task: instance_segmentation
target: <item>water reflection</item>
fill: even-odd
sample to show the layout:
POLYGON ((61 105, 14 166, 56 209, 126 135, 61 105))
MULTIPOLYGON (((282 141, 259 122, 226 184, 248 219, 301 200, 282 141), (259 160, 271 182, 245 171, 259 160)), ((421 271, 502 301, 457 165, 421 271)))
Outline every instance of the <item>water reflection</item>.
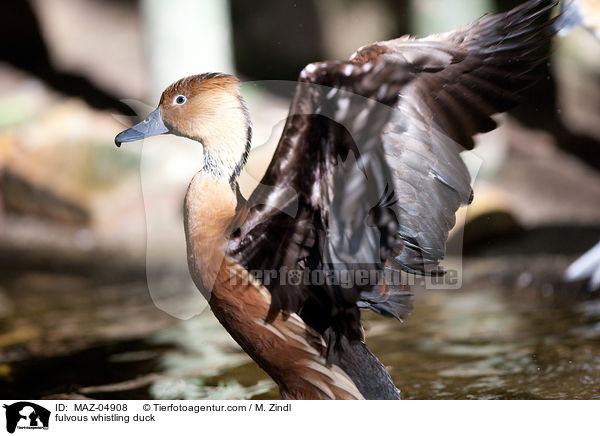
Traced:
POLYGON ((392 376, 402 388, 404 398, 413 399, 451 398, 456 399, 525 399, 600 398, 598 383, 600 379, 600 344, 598 340, 600 313, 598 301, 576 302, 582 295, 572 290, 558 291, 550 296, 536 288, 515 290, 498 287, 489 287, 458 292, 419 295, 416 313, 407 321, 404 329, 398 329, 388 322, 371 321, 375 333, 369 341, 374 350, 391 369, 392 376))
MULTIPOLYGON (((64 277, 18 274, 10 280, 4 280, 0 289, 2 305, 0 329, 0 396, 5 398, 86 397, 105 399, 146 398, 174 399, 279 398, 277 387, 238 346, 207 310, 194 319, 183 321, 169 317, 154 307, 143 283, 118 285, 64 277)), ((415 312, 402 324, 366 314, 367 343, 387 366, 406 399, 600 399, 600 300, 575 286, 561 284, 560 275, 570 260, 538 257, 525 262, 521 259, 467 261, 463 291, 416 291, 415 312), (526 270, 531 276, 527 281, 519 279, 526 270)))

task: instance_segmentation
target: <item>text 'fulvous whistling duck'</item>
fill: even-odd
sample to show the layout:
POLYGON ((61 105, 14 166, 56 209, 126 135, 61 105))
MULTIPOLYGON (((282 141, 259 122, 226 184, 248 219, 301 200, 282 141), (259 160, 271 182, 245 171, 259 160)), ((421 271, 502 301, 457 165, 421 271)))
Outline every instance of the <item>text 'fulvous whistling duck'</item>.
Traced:
POLYGON ((158 107, 144 121, 118 134, 116 145, 168 132, 198 141, 203 145, 204 165, 190 182, 185 201, 184 221, 190 272, 197 287, 209 300, 211 310, 239 345, 275 380, 284 399, 399 399, 399 392, 385 368, 364 344, 359 309, 370 309, 383 316, 404 319, 412 309, 410 291, 387 280, 388 275, 403 271, 415 274, 440 275, 448 232, 455 225, 455 211, 472 200, 470 178, 459 152, 473 147, 474 134, 493 130, 497 125, 490 117, 517 104, 520 92, 537 81, 530 72, 547 58, 554 27, 549 11, 557 4, 550 0, 531 0, 506 13, 484 17, 458 30, 421 39, 406 37, 361 47, 349 60, 309 64, 300 74, 294 98, 279 144, 258 189, 246 201, 240 196, 236 180, 250 152, 251 122, 239 89, 239 80, 229 74, 213 73, 191 76, 175 82, 163 92, 158 107), (356 280, 344 284, 337 277, 364 271, 382 273, 384 281, 356 280))

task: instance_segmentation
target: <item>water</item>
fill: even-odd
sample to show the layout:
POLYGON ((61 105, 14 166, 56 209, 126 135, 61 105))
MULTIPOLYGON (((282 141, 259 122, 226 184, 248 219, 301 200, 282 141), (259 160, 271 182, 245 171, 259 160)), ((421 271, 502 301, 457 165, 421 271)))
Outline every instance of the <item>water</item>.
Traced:
MULTIPOLYGON (((493 259, 466 262, 464 290, 460 291, 416 291, 415 311, 404 323, 366 315, 367 344, 388 368, 404 399, 600 399, 600 296, 584 292, 579 285, 563 285, 559 277, 569 260, 544 257, 521 259, 493 259)), ((279 398, 276 386, 236 345, 208 311, 189 321, 173 320, 154 308, 142 284, 99 286, 72 278, 35 275, 31 277, 19 277, 0 286, 4 311, 0 313, 0 398, 74 397, 109 398, 214 398, 279 398)))
POLYGON ((581 399, 600 398, 600 305, 598 301, 574 301, 570 298, 539 293, 534 289, 511 292, 497 287, 463 292, 428 295, 422 298, 414 321, 408 321, 404 329, 398 329, 387 323, 374 322, 374 326, 378 331, 371 340, 372 348, 391 368, 391 374, 407 399, 581 399))

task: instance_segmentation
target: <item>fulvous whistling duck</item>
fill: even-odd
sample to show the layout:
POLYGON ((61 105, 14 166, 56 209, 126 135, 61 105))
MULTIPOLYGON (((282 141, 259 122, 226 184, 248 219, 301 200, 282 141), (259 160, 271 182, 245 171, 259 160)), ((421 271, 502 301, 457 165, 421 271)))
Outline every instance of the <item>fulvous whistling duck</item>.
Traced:
POLYGON ((158 106, 143 122, 116 135, 116 145, 170 132, 202 143, 205 163, 190 183, 185 200, 184 221, 190 273, 197 287, 207 297, 214 315, 243 349, 275 380, 284 399, 399 399, 399 392, 382 363, 369 350, 364 343, 359 309, 370 309, 381 315, 403 319, 412 311, 411 294, 406 288, 392 283, 352 282, 352 287, 335 280, 312 280, 318 272, 329 278, 345 272, 370 271, 439 275, 448 232, 455 225, 455 211, 472 200, 470 178, 459 152, 473 147, 473 135, 497 127, 491 116, 517 104, 520 92, 536 82, 530 71, 547 59, 549 44, 554 31, 550 11, 556 4, 551 0, 531 0, 508 12, 482 18, 458 30, 421 39, 406 37, 361 47, 347 62, 335 61, 310 64, 300 73, 295 95, 279 144, 260 186, 247 201, 240 195, 236 180, 246 162, 251 142, 251 123, 236 77, 216 72, 183 78, 164 90, 158 106), (311 280, 268 280, 269 272, 283 275, 287 272, 300 273, 311 280))

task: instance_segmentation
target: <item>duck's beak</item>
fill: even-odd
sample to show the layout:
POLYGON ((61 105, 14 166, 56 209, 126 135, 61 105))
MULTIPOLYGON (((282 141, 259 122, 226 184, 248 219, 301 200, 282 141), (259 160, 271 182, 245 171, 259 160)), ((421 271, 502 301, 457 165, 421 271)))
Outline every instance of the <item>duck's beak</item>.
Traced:
POLYGON ((171 132, 165 125, 160 114, 160 104, 145 120, 118 134, 115 138, 115 143, 118 148, 123 142, 131 142, 153 136, 171 132))

